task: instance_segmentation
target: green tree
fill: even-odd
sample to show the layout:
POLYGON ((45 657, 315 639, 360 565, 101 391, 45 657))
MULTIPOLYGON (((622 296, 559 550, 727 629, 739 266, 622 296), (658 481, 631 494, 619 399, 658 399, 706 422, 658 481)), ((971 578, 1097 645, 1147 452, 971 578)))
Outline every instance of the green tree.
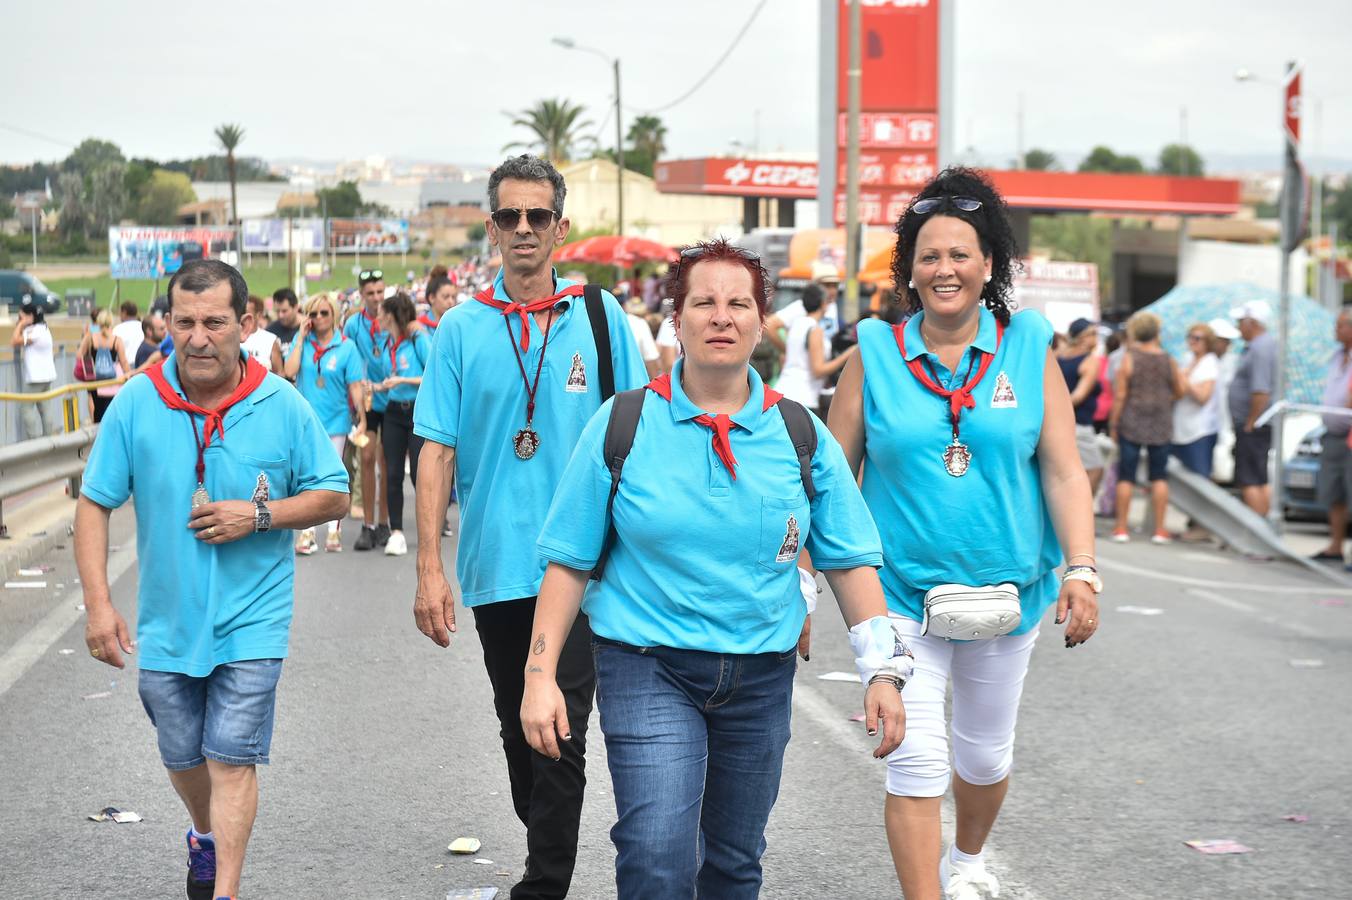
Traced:
POLYGON ((175 223, 179 207, 197 200, 187 175, 156 168, 143 190, 137 209, 137 220, 144 225, 167 225, 175 223))
POLYGON ((136 159, 129 162, 123 172, 124 191, 127 199, 126 208, 131 211, 137 210, 156 167, 152 160, 136 159))
POLYGON ((1111 220, 1082 215, 1065 215, 1043 216, 1033 215, 1030 222, 1030 242, 1032 251, 1047 253, 1053 260, 1095 263, 1098 268, 1101 297, 1111 297, 1112 263, 1112 224, 1111 220))
POLYGON ((60 215, 58 230, 63 240, 69 240, 76 235, 83 237, 88 226, 90 216, 86 198, 84 180, 77 170, 60 173, 54 188, 54 195, 57 200, 60 215))
POLYGON ((88 235, 96 237, 105 236, 110 225, 120 221, 126 208, 127 196, 125 181, 126 164, 107 163, 95 168, 86 178, 86 189, 89 212, 88 235))
POLYGON ((1138 157, 1127 155, 1120 156, 1106 146, 1100 145, 1093 148, 1091 152, 1079 165, 1079 172, 1141 173, 1146 170, 1138 157))
POLYGON ((96 169, 108 164, 124 165, 126 160, 118 146, 110 142, 89 137, 73 150, 60 166, 63 172, 74 173, 84 178, 96 169))
POLYGON ((344 181, 331 188, 321 188, 316 191, 317 200, 327 216, 335 218, 350 218, 358 215, 362 205, 362 200, 355 181, 344 181))
POLYGON ((1158 174, 1184 176, 1202 176, 1204 172, 1204 163, 1202 157, 1192 147, 1182 144, 1174 143, 1165 146, 1160 152, 1157 169, 1158 174))
POLYGON ((1324 205, 1323 216, 1323 227, 1327 230, 1328 226, 1336 223, 1339 240, 1345 244, 1352 240, 1352 180, 1348 180, 1340 190, 1333 190, 1326 185, 1323 194, 1324 205))
POLYGON ((0 220, 7 220, 14 217, 15 213, 15 207, 9 197, 0 195, 0 220))
POLYGON ((586 108, 581 105, 575 105, 565 99, 546 99, 538 102, 534 107, 517 112, 504 112, 513 126, 526 128, 533 133, 532 140, 512 142, 504 146, 503 151, 521 148, 535 151, 557 165, 571 161, 576 150, 584 145, 595 144, 594 138, 586 134, 586 130, 592 126, 591 120, 580 120, 586 108))
POLYGON ((1060 166, 1056 156, 1051 152, 1037 148, 1032 148, 1025 153, 1023 164, 1023 169, 1038 171, 1058 171, 1060 166))
MULTIPOLYGON (((642 173, 651 177, 657 160, 666 152, 665 139, 668 130, 659 117, 651 115, 642 115, 635 118, 631 124, 626 137, 630 145, 625 152, 625 168, 642 173)), ((607 156, 613 159, 613 153, 607 156)))
POLYGON ((214 133, 226 153, 227 172, 230 185, 231 197, 231 224, 238 223, 237 192, 237 171, 236 160, 234 152, 236 147, 242 142, 245 132, 241 126, 234 124, 224 124, 215 129, 214 133))

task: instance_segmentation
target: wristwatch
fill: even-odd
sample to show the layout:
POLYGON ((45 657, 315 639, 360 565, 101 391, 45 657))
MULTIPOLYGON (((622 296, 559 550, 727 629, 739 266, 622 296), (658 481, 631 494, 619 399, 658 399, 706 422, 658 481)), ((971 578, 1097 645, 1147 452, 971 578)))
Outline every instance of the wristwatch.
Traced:
POLYGON ((1096 594, 1100 594, 1103 589, 1103 583, 1095 568, 1087 566, 1073 566, 1066 569, 1062 576, 1062 584, 1070 580, 1078 580, 1089 584, 1096 594))
POLYGON ((255 502, 255 533, 261 533, 268 532, 272 526, 272 515, 265 502, 260 500, 255 502))

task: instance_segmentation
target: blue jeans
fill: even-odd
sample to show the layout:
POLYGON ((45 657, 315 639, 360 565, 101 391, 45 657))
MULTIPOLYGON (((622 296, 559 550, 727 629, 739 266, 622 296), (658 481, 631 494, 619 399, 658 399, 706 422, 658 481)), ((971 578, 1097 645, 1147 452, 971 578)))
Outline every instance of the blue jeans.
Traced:
POLYGON ((156 729, 161 759, 167 769, 182 770, 202 765, 207 758, 235 766, 268 764, 274 718, 276 689, 282 669, 282 659, 256 659, 218 665, 206 678, 177 673, 140 669, 138 687, 143 706, 156 729))
POLYGON ((1190 471, 1207 478, 1211 477, 1213 469, 1213 458, 1218 439, 1217 433, 1203 436, 1195 441, 1185 444, 1171 444, 1172 455, 1179 459, 1180 463, 1190 471))
POLYGON ((779 789, 784 751, 789 739, 795 652, 733 655, 657 647, 638 648, 599 638, 593 644, 597 681, 597 700, 619 818, 610 833, 617 850, 617 898, 713 898, 731 900, 757 897, 762 883, 761 858, 766 846, 764 830, 779 789))

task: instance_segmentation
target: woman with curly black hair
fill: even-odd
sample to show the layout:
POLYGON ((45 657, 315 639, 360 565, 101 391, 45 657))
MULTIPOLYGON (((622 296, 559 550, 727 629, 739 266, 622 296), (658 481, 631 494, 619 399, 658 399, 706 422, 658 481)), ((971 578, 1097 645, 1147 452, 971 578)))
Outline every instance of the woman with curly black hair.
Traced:
POLYGON ((858 325, 859 352, 843 372, 829 420, 854 472, 863 471, 862 492, 883 537, 884 565, 881 577, 891 617, 916 655, 915 672, 904 693, 908 722, 904 741, 888 762, 886 825, 898 877, 907 900, 996 896, 999 885, 980 855, 1008 788, 1014 730, 1022 684, 1041 619, 1053 603, 1069 649, 1089 639, 1097 627, 1097 579, 1089 482, 1076 450, 1073 411, 1064 379, 1050 350, 1053 329, 1036 311, 1012 312, 1012 279, 1019 257, 1004 203, 985 176, 966 168, 944 170, 918 194, 898 223, 893 271, 902 305, 913 314, 898 326, 869 320, 858 325), (951 781, 957 810, 956 843, 941 857, 940 802, 951 781), (953 761, 951 774, 944 693, 953 686, 953 761))

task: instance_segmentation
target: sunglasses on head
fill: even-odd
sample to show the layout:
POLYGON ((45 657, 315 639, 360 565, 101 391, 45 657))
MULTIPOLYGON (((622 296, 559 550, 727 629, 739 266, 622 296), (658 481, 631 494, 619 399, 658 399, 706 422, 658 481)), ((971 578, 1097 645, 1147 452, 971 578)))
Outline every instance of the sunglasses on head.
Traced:
POLYGON ((383 280, 383 271, 378 269, 360 271, 359 278, 359 283, 363 286, 374 282, 383 280))
MULTIPOLYGON (((678 274, 680 267, 688 262, 693 263, 697 261, 707 253, 706 248, 699 246, 692 246, 681 251, 678 262, 678 274)), ((731 247, 732 251, 741 258, 759 265, 761 261, 760 256, 751 250, 739 247, 731 247)))
POLYGON ((502 208, 491 213, 491 218, 497 228, 504 231, 515 231, 524 213, 528 226, 535 231, 543 231, 552 225, 559 214, 553 209, 536 207, 528 209, 502 208))
POLYGON ((970 212, 974 212, 982 207, 982 201, 973 198, 945 195, 941 196, 925 198, 915 202, 911 208, 913 212, 922 215, 930 213, 947 203, 960 210, 970 212))

